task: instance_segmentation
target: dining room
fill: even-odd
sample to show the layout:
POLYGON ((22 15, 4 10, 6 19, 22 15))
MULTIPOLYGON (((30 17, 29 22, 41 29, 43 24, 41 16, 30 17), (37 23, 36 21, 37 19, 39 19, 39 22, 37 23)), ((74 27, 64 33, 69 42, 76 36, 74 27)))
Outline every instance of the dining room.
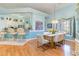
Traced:
POLYGON ((76 19, 75 13, 79 13, 75 11, 76 6, 77 8, 76 4, 72 3, 54 3, 56 4, 52 3, 36 3, 38 4, 34 3, 35 4, 31 3, 23 3, 25 4, 21 3, 17 4, 18 3, 11 4, 7 3, 9 4, 2 3, 4 4, 0 4, 0 11, 1 9, 0 14, 0 52, 3 52, 1 53, 0 54, 0 55, 5 56, 3 55, 8 56, 8 55, 11 56, 73 56, 71 55, 75 56, 76 55, 75 52, 75 39, 79 40, 78 39, 78 36, 76 36, 76 32, 78 31, 77 25, 78 27, 78 23, 75 23, 79 20, 76 19))

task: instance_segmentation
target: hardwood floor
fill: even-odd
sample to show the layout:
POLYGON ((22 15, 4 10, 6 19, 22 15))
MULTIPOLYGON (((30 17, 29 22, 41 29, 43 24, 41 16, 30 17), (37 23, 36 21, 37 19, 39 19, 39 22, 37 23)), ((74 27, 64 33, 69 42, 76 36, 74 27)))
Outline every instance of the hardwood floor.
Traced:
POLYGON ((46 50, 44 52, 42 48, 37 48, 37 41, 36 40, 33 40, 29 41, 23 46, 9 45, 0 45, 0 56, 62 56, 67 55, 65 56, 69 55, 68 56, 72 55, 72 51, 73 53, 75 48, 73 47, 75 47, 75 43, 70 41, 65 41, 65 44, 60 47, 55 48, 57 49, 53 48, 49 48, 46 50))

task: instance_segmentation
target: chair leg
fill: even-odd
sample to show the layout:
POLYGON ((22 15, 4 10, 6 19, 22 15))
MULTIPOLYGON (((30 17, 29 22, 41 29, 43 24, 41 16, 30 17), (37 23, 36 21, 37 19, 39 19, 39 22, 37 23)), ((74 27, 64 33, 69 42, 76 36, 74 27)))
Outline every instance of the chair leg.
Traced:
POLYGON ((46 48, 46 45, 48 44, 40 45, 38 41, 37 42, 37 48, 42 48, 43 50, 43 52, 47 50, 49 48, 46 48))
POLYGON ((40 46, 38 40, 37 43, 37 48, 41 47, 40 46))
POLYGON ((47 44, 43 44, 45 45, 40 46, 43 50, 43 52, 49 49, 49 48, 46 47, 47 44))
POLYGON ((54 47, 56 50, 56 46, 57 46, 55 42, 54 43, 55 46, 54 47))
POLYGON ((56 42, 55 45, 56 46, 61 47, 62 44, 60 42, 56 42))
POLYGON ((62 45, 65 43, 63 39, 62 41, 58 42, 62 45))

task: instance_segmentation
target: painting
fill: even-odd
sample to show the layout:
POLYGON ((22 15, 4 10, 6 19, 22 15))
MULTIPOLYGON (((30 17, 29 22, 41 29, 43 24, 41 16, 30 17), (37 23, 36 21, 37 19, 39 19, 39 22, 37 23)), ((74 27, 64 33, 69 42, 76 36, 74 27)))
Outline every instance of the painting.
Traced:
POLYGON ((52 28, 52 24, 50 22, 48 25, 47 23, 47 28, 52 28))
POLYGON ((36 21, 35 26, 35 30, 43 30, 43 22, 41 21, 36 21))
POLYGON ((18 28, 24 28, 24 25, 18 25, 18 28))
POLYGON ((11 21, 11 18, 9 18, 9 21, 11 21))
POLYGON ((20 22, 23 22, 21 19, 20 22))
POLYGON ((4 17, 1 17, 1 20, 4 20, 4 17))
POLYGON ((8 20, 8 17, 5 19, 8 20))
POLYGON ((18 19, 14 19, 13 21, 18 22, 18 19))

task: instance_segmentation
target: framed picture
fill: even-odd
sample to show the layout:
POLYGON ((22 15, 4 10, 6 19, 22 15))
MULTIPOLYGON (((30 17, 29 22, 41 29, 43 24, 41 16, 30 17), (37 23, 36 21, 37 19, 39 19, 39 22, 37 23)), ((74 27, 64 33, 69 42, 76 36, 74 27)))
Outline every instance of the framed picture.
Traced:
POLYGON ((20 20, 20 22, 23 22, 23 20, 20 20))
POLYGON ((8 17, 5 19, 8 20, 8 17))
POLYGON ((1 17, 1 20, 4 20, 4 17, 1 17))
POLYGON ((18 22, 18 19, 14 19, 13 21, 18 22))
POLYGON ((50 24, 47 24, 47 28, 52 28, 52 23, 48 23, 50 24))
POLYGON ((9 21, 11 21, 11 18, 9 18, 9 21))
POLYGON ((24 25, 18 25, 18 28, 24 28, 24 25))
POLYGON ((26 25, 27 24, 30 22, 26 21, 26 25))
POLYGON ((36 21, 35 26, 35 30, 43 30, 43 22, 41 21, 36 21))

